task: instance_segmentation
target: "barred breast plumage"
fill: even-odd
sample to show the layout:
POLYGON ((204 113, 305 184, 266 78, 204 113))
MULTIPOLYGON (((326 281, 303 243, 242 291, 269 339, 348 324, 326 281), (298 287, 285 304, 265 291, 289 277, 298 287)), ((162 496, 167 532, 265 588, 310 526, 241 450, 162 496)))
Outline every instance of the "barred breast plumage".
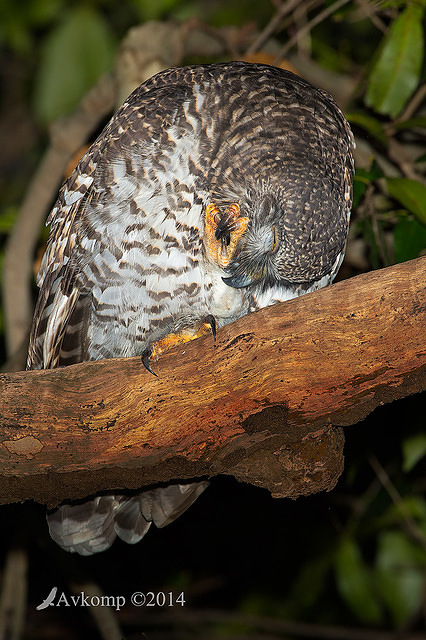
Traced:
MULTIPOLYGON (((343 259, 350 215, 353 165, 353 138, 346 120, 330 96, 293 74, 273 67, 238 62, 172 69, 156 75, 133 92, 93 144, 63 187, 50 217, 51 233, 38 278, 40 293, 35 312, 29 348, 28 368, 51 368, 88 360, 145 354, 145 362, 172 344, 198 336, 209 325, 214 329, 232 321, 254 309, 285 300, 331 283, 343 259)), ((162 527, 183 512, 208 483, 188 483, 156 488, 136 496, 100 496, 80 505, 65 505, 49 516, 51 534, 64 548, 84 554, 105 550, 117 535, 131 543, 141 539, 152 521, 162 527)))

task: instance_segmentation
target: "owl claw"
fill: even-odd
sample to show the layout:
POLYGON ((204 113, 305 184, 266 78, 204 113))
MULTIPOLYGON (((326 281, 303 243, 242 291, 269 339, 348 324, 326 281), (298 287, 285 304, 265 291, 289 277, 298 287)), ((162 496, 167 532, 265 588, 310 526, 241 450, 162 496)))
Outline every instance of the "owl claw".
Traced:
POLYGON ((198 333, 192 330, 182 331, 178 333, 171 333, 166 335, 165 337, 154 343, 143 351, 141 358, 143 364, 148 371, 155 376, 158 377, 151 367, 150 363, 150 359, 157 360, 159 356, 170 348, 187 342, 206 334, 210 329, 213 335, 214 341, 216 341, 217 324, 213 315, 208 314, 199 328, 198 333))
POLYGON ((152 348, 148 348, 143 351, 141 358, 143 364, 148 371, 155 376, 158 377, 158 374, 155 373, 151 367, 150 364, 149 360, 152 354, 152 348))
POLYGON ((216 321, 213 315, 210 314, 205 317, 204 322, 209 325, 210 325, 214 341, 216 341, 217 328, 216 321))

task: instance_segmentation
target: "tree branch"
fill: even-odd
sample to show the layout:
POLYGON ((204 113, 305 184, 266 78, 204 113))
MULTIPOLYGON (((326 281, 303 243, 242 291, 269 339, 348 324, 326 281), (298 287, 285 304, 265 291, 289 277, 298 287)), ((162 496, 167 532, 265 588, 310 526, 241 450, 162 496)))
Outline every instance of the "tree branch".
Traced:
POLYGON ((247 316, 219 330, 216 344, 210 335, 168 351, 155 365, 158 379, 146 371, 138 358, 91 362, 55 370, 2 374, 0 406, 0 503, 31 499, 54 505, 67 498, 74 499, 107 489, 136 488, 159 482, 224 473, 270 490, 274 495, 295 497, 334 487, 343 465, 341 426, 353 424, 384 403, 424 390, 426 365, 425 340, 425 296, 426 256, 409 262, 362 275, 302 297, 247 316))

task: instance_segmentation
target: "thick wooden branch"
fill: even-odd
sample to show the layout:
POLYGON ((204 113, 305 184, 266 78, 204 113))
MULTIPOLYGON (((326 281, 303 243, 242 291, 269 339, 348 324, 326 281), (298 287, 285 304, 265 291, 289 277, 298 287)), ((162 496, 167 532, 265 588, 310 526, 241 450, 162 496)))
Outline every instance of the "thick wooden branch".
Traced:
POLYGON ((422 258, 353 278, 301 298, 257 312, 219 330, 216 343, 210 335, 169 351, 154 365, 158 378, 146 371, 138 358, 93 362, 50 371, 25 372, 0 375, 0 503, 31 499, 54 505, 65 499, 84 497, 101 490, 140 487, 159 482, 225 473, 259 486, 267 487, 275 496, 295 496, 333 487, 343 467, 341 427, 358 422, 377 406, 425 389, 426 258, 422 258))

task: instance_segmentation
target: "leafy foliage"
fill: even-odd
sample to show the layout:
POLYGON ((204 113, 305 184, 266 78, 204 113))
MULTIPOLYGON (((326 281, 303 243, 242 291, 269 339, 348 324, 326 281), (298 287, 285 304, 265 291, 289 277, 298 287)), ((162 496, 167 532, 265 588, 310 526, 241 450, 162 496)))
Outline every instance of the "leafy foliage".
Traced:
POLYGON ((401 203, 405 208, 416 216, 419 221, 426 225, 426 186, 423 184, 415 180, 404 178, 387 178, 386 182, 388 191, 390 195, 401 203))
POLYGON ((43 43, 37 80, 35 87, 35 110, 38 117, 45 122, 49 122, 74 108, 82 97, 104 72, 112 67, 115 44, 113 34, 108 24, 99 13, 89 7, 81 6, 65 12, 58 24, 50 32, 43 43))
POLYGON ((402 531, 383 531, 378 538, 378 547, 375 570, 377 583, 385 606, 389 611, 397 628, 401 628, 418 610, 421 605, 425 584, 426 550, 422 549, 402 531))
POLYGON ((335 557, 335 570, 337 587, 340 594, 343 599, 354 612, 358 619, 362 622, 369 625, 375 625, 382 621, 381 611, 375 593, 372 571, 365 562, 362 556, 361 551, 356 540, 346 536, 343 536, 338 547, 335 557))
POLYGON ((370 74, 370 79, 366 95, 366 104, 372 107, 379 113, 396 117, 402 110, 418 84, 422 65, 424 51, 423 20, 424 8, 420 4, 412 3, 407 6, 393 22, 383 40, 377 60, 370 74))

